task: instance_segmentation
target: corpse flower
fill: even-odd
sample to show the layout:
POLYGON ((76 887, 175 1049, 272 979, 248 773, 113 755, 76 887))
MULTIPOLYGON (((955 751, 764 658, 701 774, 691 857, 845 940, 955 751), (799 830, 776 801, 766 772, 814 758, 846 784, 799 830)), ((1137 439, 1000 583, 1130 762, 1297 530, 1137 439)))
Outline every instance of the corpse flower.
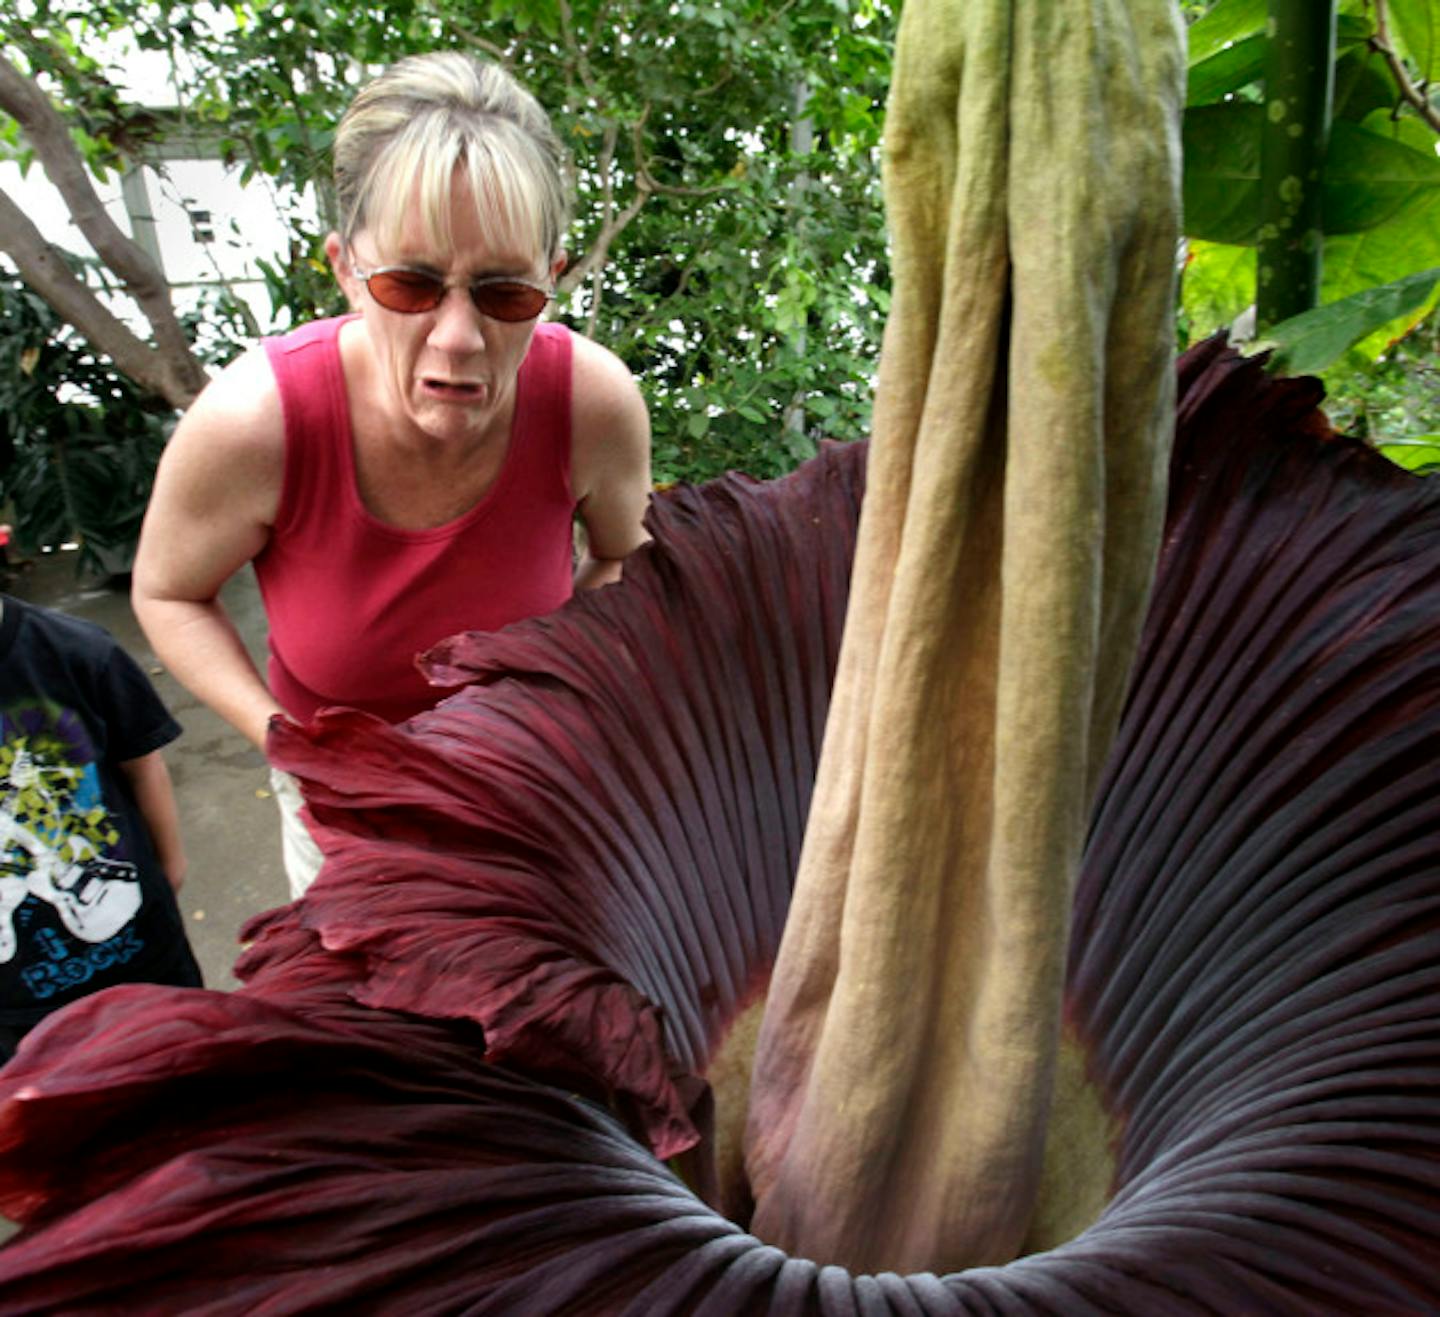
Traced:
POLYGON ((623 585, 503 633, 448 641, 430 664, 458 693, 398 729, 345 710, 273 734, 273 757, 302 777, 328 864, 305 901, 259 920, 237 994, 118 988, 59 1014, 0 1078, 0 1207, 28 1227, 0 1257, 0 1293, 13 1310, 790 1313, 1428 1311, 1440 1303, 1435 828, 1437 514, 1430 488, 1327 430, 1312 383, 1274 380, 1213 342, 1181 361, 1177 410, 1168 355, 1179 49, 1170 5, 914 1, 905 12, 887 149, 897 277, 872 449, 835 449, 770 487, 733 479, 663 498, 623 585), (1171 419, 1178 423, 1167 515, 1160 464, 1171 419))
POLYGON ((649 547, 617 588, 505 633, 446 644, 442 671, 474 682, 402 729, 338 712, 285 739, 285 762, 305 774, 330 859, 310 898, 262 919, 237 993, 122 987, 77 1004, 40 1029, 0 1079, 0 1209, 30 1224, 0 1255, 0 1311, 379 1311, 515 1313, 1430 1312, 1440 1303, 1440 832, 1440 495, 1324 425, 1313 381, 1275 381, 1216 343, 1181 361, 1178 439, 1164 548, 1127 706, 1101 788, 1077 891, 1064 998, 1065 1031, 1098 1099, 1091 1120, 1071 1120, 1054 1159, 1105 1159, 1112 1177, 1072 1235, 1007 1264, 938 1275, 857 1274, 783 1253, 705 1202, 658 1157, 695 1140, 688 1163, 710 1196, 725 1172, 723 1054, 776 955, 836 655, 864 450, 840 447, 772 486, 732 479, 658 500, 649 547))

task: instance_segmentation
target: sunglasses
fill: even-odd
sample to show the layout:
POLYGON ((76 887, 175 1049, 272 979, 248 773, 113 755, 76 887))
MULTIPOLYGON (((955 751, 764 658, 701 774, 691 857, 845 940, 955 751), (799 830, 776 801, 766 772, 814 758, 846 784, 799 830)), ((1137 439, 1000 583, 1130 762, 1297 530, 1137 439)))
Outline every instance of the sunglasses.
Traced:
MULTIPOLYGON (((450 284, 437 275, 405 266, 386 266, 368 272, 352 265, 352 273, 364 283, 375 301, 386 309, 405 314, 416 314, 434 310, 440 305, 450 284)), ((497 321, 517 324, 539 316, 554 294, 550 291, 527 281, 507 276, 487 276, 467 283, 469 295, 477 311, 497 321)))

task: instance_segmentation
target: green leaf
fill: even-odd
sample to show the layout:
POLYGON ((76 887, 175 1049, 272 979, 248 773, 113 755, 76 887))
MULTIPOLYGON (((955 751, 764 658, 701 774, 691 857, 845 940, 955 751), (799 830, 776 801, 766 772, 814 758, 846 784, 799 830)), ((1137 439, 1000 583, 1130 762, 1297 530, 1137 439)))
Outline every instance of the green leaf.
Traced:
POLYGON ((1257 80, 1262 74, 1266 38, 1256 35, 1222 48, 1209 58, 1190 65, 1187 77, 1187 105, 1202 105, 1218 101, 1257 80))
POLYGON ((1253 244, 1259 224, 1260 133, 1264 110, 1256 104, 1231 102, 1187 108, 1183 117, 1183 183, 1184 231, 1189 237, 1227 244, 1253 244))
POLYGON ((1388 8, 1392 32, 1398 42, 1402 55, 1407 56, 1417 69, 1420 83, 1432 82, 1440 73, 1440 4, 1435 0, 1390 0, 1388 8))
POLYGON ((1416 117, 1402 116, 1396 119, 1388 102, 1385 107, 1373 111, 1363 122, 1363 126, 1371 132, 1405 144, 1415 151, 1434 156, 1437 149, 1437 141, 1434 132, 1416 117))
POLYGON ((1375 445, 1377 451, 1399 466, 1416 473, 1427 474, 1440 469, 1440 432, 1383 441, 1375 445))
MULTIPOLYGON (((1188 236, 1228 244, 1248 244, 1256 241, 1260 211, 1260 133, 1264 109, 1252 103, 1231 102, 1187 108, 1183 120, 1185 230, 1188 236)), ((1327 160, 1324 193, 1324 225, 1329 236, 1359 232, 1384 223, 1407 206, 1440 191, 1440 157, 1410 147, 1397 136, 1376 132, 1371 127, 1367 124, 1335 121, 1327 160)))
POLYGON ((1254 345, 1254 350, 1274 348, 1270 368, 1283 374, 1306 374, 1321 371, 1358 343, 1382 327, 1423 307, 1440 281, 1440 266, 1377 288, 1371 288, 1292 317, 1273 327, 1263 340, 1254 345))
MULTIPOLYGON (((1249 35, 1231 39, 1203 58, 1197 57, 1194 41, 1195 28, 1191 28, 1191 48, 1187 82, 1187 106, 1213 103, 1260 81, 1262 77, 1267 38, 1262 25, 1249 35)), ((1337 50, 1347 53, 1366 43, 1373 30, 1373 24, 1360 16, 1342 16, 1337 22, 1337 50)), ((1377 73, 1380 82, 1388 88, 1387 79, 1377 73)))
POLYGON ((1433 151, 1418 151, 1396 138, 1372 131, 1369 126, 1338 120, 1332 126, 1331 142, 1326 162, 1324 201, 1324 228, 1329 236, 1360 232, 1384 222, 1412 202, 1440 188, 1440 159, 1433 151))
MULTIPOLYGON (((1388 223, 1360 234, 1344 235, 1326 239, 1321 301, 1328 304, 1368 288, 1393 283, 1410 275, 1440 267, 1440 196, 1432 195, 1405 208, 1388 223)), ((1428 311, 1440 294, 1439 289, 1433 291, 1427 305, 1381 328, 1357 345, 1357 350, 1364 358, 1375 359, 1397 338, 1410 330, 1428 311)))
POLYGON ((1335 67, 1335 83, 1333 99, 1333 118, 1360 122, 1377 110, 1383 110, 1388 118, 1396 98, 1395 87, 1380 57, 1366 47, 1350 50, 1337 60, 1335 67))
POLYGON ((816 456, 816 443, 802 430, 788 430, 784 432, 783 441, 786 451, 797 464, 816 456))
POLYGON ((1192 66, 1209 59, 1229 44, 1241 41, 1264 31, 1267 15, 1267 0, 1221 0, 1188 29, 1188 58, 1192 66))
POLYGON ((1194 336, 1202 337, 1227 326, 1255 300, 1256 278, 1256 250, 1252 247, 1191 241, 1182 280, 1182 306, 1190 322, 1194 336))
POLYGON ((1346 15, 1342 13, 1337 19, 1337 51, 1342 52, 1357 46, 1367 46, 1374 31, 1374 24, 1368 15, 1346 15))
MULTIPOLYGON (((1233 24, 1236 32, 1249 27, 1249 32, 1227 38, 1217 47, 1203 32, 1199 51, 1195 40, 1195 31, 1215 15, 1219 7, 1190 29, 1191 36, 1187 88, 1187 105, 1209 104, 1261 80, 1263 73, 1266 42, 1264 5, 1259 5, 1261 22, 1252 26, 1254 6, 1243 6, 1231 15, 1220 15, 1227 25, 1233 24)), ((1374 25, 1364 16, 1340 16, 1337 22, 1337 51, 1344 53, 1367 43, 1374 25)))

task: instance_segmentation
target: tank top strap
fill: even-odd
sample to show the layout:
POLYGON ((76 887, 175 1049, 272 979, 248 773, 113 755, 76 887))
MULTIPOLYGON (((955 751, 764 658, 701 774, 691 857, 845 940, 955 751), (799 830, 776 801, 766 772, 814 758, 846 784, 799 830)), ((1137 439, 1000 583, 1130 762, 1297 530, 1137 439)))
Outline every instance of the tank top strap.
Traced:
POLYGON ((276 379, 284 422, 284 472, 274 531, 283 532, 320 499, 334 498, 344 487, 352 438, 347 394, 339 347, 339 332, 351 315, 312 321, 283 336, 267 338, 262 342, 276 379))
POLYGON ((573 348, 571 332, 561 324, 542 323, 537 328, 518 377, 516 410, 511 439, 531 475, 549 483, 559 478, 559 491, 569 497, 572 444, 572 368, 573 348))

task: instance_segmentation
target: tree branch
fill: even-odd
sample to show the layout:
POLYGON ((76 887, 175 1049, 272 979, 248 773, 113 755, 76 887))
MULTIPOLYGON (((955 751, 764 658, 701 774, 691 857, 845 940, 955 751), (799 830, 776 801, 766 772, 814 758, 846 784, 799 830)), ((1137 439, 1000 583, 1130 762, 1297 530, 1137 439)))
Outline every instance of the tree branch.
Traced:
POLYGON ((608 12, 611 0, 601 0, 590 24, 589 35, 580 49, 581 54, 588 60, 600 35, 608 31, 608 12))
POLYGON ((560 283, 561 291, 569 291, 602 266, 608 257, 608 250, 615 240, 646 204, 650 194, 643 186, 637 183, 637 194, 621 211, 603 222, 600 232, 583 257, 567 270, 560 283))
POLYGON ((589 43, 581 47, 576 38, 573 12, 567 0, 559 0, 558 8, 563 45, 569 57, 568 64, 574 68, 587 92, 599 103, 601 99, 588 58, 590 48, 589 43))
POLYGON ((178 409, 186 408, 199 390, 186 379, 178 378, 172 362, 126 327, 83 282, 76 278, 59 254, 9 196, 0 191, 0 246, 14 261, 23 280, 66 321, 80 330, 94 347, 112 359, 119 370, 178 409))
POLYGON ((1412 82, 1404 65, 1393 45, 1389 30, 1387 0, 1374 0, 1376 30, 1369 42, 1370 48, 1383 57, 1395 79, 1403 99, 1413 107, 1434 132, 1440 135, 1440 109, 1430 102, 1423 83, 1419 86, 1412 82))
POLYGON ((730 184, 719 184, 704 186, 689 186, 666 184, 659 182, 649 171, 647 165, 641 164, 637 166, 637 180, 643 184, 649 192, 665 195, 698 198, 714 195, 730 189, 730 184))
POLYGON ((457 28, 456 32, 467 45, 489 55, 504 67, 509 69, 513 62, 513 53, 498 45, 481 37, 467 29, 457 28))
MULTIPOLYGON (((614 121, 608 121, 596 171, 602 179, 601 228, 595 240, 582 258, 568 269, 560 284, 561 291, 568 291, 599 272, 608 256, 609 248, 654 195, 702 197, 727 190, 727 184, 704 187, 689 187, 662 184, 652 175, 646 162, 643 135, 649 112, 648 105, 630 128, 632 150, 635 161, 635 195, 618 213, 615 208, 613 166, 619 128, 614 121)), ((592 323, 598 313, 599 287, 596 283, 592 300, 590 316, 592 323)))
POLYGON ((600 311, 603 299, 603 288, 602 271, 597 266, 590 275, 591 293, 586 322, 586 337, 596 338, 598 328, 600 311))
POLYGON ((638 187, 642 187, 649 193, 689 197, 703 197, 727 190, 728 185, 723 184, 699 187, 665 184, 658 181, 650 171, 643 136, 650 109, 649 105, 631 127, 631 141, 638 187))
MULTIPOLYGON (((0 106, 17 120, 82 233, 104 263, 119 277, 151 325, 157 350, 167 363, 167 371, 191 399, 208 380, 177 319, 164 275, 143 251, 110 219, 93 187, 89 174, 64 122, 47 97, 6 58, 0 57, 0 106)), ((75 326, 89 336, 84 322, 75 326)))
MULTIPOLYGON (((613 242, 643 208, 654 190, 643 170, 637 170, 635 196, 617 213, 615 209, 613 170, 614 155, 618 136, 618 125, 611 121, 606 124, 604 141, 599 158, 597 172, 602 180, 601 228, 595 240, 582 258, 568 269, 560 284, 562 291, 569 291, 602 267, 613 242)), ((634 129, 637 133, 643 125, 648 109, 634 129)))

